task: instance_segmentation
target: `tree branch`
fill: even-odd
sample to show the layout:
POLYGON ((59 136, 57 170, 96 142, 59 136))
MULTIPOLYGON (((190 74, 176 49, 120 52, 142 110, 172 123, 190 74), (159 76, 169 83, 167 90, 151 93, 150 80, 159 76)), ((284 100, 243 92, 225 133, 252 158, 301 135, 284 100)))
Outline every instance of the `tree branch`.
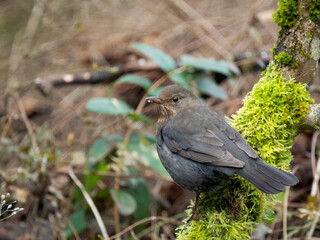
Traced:
POLYGON ((315 22, 310 19, 310 5, 313 0, 307 0, 301 1, 302 0, 292 3, 296 1, 288 1, 283 3, 279 2, 279 8, 273 15, 276 23, 278 23, 282 28, 279 34, 278 40, 273 50, 273 59, 279 64, 287 78, 291 77, 296 79, 296 81, 310 85, 314 79, 317 71, 320 54, 320 22, 315 22), (297 4, 296 7, 292 5, 297 4))
POLYGON ((320 128, 320 104, 314 104, 310 105, 310 111, 309 113, 303 120, 300 127, 300 130, 319 130, 320 128))

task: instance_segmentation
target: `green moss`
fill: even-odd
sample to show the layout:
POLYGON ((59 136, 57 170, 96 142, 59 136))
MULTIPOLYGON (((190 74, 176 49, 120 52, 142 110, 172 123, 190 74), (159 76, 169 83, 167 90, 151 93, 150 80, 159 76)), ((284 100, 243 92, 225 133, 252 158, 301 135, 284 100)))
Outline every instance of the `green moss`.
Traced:
POLYGON ((299 123, 302 119, 309 111, 309 104, 313 103, 303 84, 297 83, 292 79, 286 82, 276 63, 271 63, 259 83, 255 85, 250 95, 245 98, 244 103, 244 107, 240 109, 234 117, 233 125, 258 152, 261 157, 270 164, 280 167, 285 170, 291 159, 291 155, 289 150, 293 142, 294 137, 296 133, 295 124, 299 123))
POLYGON ((280 63, 284 64, 285 65, 291 65, 291 64, 293 60, 293 56, 285 52, 280 52, 279 54, 275 56, 275 60, 276 60, 280 63))
MULTIPOLYGON (((309 111, 309 104, 314 102, 310 99, 304 85, 297 83, 292 79, 286 82, 276 63, 271 62, 259 82, 254 87, 251 93, 245 98, 243 107, 233 117, 231 124, 234 128, 238 130, 242 135, 266 162, 284 170, 289 170, 289 165, 292 158, 290 150, 297 132, 296 126, 309 111)), ((228 240, 249 239, 257 224, 265 219, 267 210, 271 209, 274 203, 272 196, 263 194, 248 182, 239 176, 235 175, 229 179, 224 188, 216 193, 202 193, 198 209, 198 213, 202 220, 194 220, 186 227, 182 226, 177 229, 177 239, 197 239, 201 240, 222 239, 228 240)), ((187 210, 189 217, 191 214, 191 208, 187 210)))
POLYGON ((293 68, 297 68, 299 63, 299 61, 298 60, 294 60, 294 57, 286 52, 280 52, 279 54, 274 56, 275 60, 279 63, 285 66, 291 66, 293 68))
POLYGON ((290 28, 296 21, 299 15, 298 6, 298 1, 296 0, 280 0, 278 3, 278 8, 274 14, 273 13, 273 18, 274 22, 278 24, 281 28, 286 29, 290 28))
POLYGON ((308 38, 312 38, 312 34, 311 33, 307 33, 306 36, 308 38))
POLYGON ((312 0, 310 4, 309 9, 310 19, 314 22, 320 22, 320 1, 318 0, 312 0))

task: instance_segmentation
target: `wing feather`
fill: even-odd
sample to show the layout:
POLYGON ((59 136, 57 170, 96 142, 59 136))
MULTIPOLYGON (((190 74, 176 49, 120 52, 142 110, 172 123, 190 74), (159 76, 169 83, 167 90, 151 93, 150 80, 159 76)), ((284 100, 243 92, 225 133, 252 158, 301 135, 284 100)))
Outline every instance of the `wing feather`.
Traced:
POLYGON ((186 158, 202 163, 210 164, 216 166, 232 167, 239 168, 243 168, 246 163, 238 159, 228 152, 222 140, 217 137, 211 130, 206 130, 205 134, 199 135, 201 134, 192 135, 180 134, 173 129, 165 127, 162 132, 164 142, 170 150, 172 152, 180 155, 186 158))
POLYGON ((217 123, 219 129, 231 140, 242 150, 246 153, 249 157, 257 159, 259 157, 258 155, 255 151, 242 136, 241 134, 234 129, 222 119, 221 118, 219 123, 217 123))

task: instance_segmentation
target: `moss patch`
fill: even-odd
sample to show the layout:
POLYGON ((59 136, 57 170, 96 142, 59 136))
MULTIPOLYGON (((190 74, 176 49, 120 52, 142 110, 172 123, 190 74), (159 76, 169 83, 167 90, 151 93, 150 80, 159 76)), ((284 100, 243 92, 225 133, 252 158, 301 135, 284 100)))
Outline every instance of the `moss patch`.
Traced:
POLYGON ((309 9, 310 19, 314 22, 320 22, 320 1, 318 0, 312 0, 310 4, 309 9))
POLYGON ((259 154, 263 160, 284 170, 288 169, 289 164, 291 160, 291 155, 290 150, 297 130, 295 126, 309 113, 309 104, 314 103, 310 97, 303 84, 297 83, 292 79, 285 81, 281 71, 275 63, 270 63, 268 68, 264 73, 258 84, 255 85, 251 93, 244 100, 244 106, 233 117, 233 125, 259 154))
MULTIPOLYGON (((297 83, 292 79, 286 81, 278 67, 275 63, 271 62, 258 84, 255 85, 251 93, 245 98, 243 107, 233 117, 231 123, 233 127, 239 131, 242 135, 266 162, 284 170, 288 170, 292 157, 290 150, 297 132, 296 126, 309 111, 309 104, 313 103, 304 85, 297 83)), ((241 177, 236 175, 231 177, 224 188, 216 193, 202 193, 198 209, 198 213, 202 220, 193 220, 186 228, 182 226, 177 229, 177 239, 197 239, 201 240, 222 239, 230 240, 243 239, 249 239, 257 224, 266 218, 266 211, 271 209, 273 204, 273 197, 262 193, 241 177)), ((189 217, 191 214, 191 208, 187 210, 189 217)))
POLYGON ((286 52, 280 52, 280 53, 274 56, 275 60, 282 65, 287 66, 291 66, 293 68, 297 68, 299 64, 299 61, 294 59, 294 57, 286 52))
POLYGON ((274 14, 273 13, 273 18, 274 22, 278 24, 281 28, 286 29, 290 28, 296 21, 299 15, 298 6, 298 1, 296 0, 282 0, 278 2, 278 8, 274 14))

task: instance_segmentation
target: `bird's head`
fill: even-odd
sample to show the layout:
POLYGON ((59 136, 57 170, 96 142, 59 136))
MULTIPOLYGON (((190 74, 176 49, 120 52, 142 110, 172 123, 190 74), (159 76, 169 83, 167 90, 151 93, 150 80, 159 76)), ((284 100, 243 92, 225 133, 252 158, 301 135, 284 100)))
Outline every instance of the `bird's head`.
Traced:
POLYGON ((178 85, 170 85, 166 87, 160 92, 160 93, 158 97, 148 97, 145 99, 149 102, 151 102, 159 104, 160 108, 160 112, 161 116, 160 115, 159 121, 162 121, 167 120, 175 116, 179 113, 183 111, 196 104, 199 104, 199 101, 196 96, 186 89, 178 85))

